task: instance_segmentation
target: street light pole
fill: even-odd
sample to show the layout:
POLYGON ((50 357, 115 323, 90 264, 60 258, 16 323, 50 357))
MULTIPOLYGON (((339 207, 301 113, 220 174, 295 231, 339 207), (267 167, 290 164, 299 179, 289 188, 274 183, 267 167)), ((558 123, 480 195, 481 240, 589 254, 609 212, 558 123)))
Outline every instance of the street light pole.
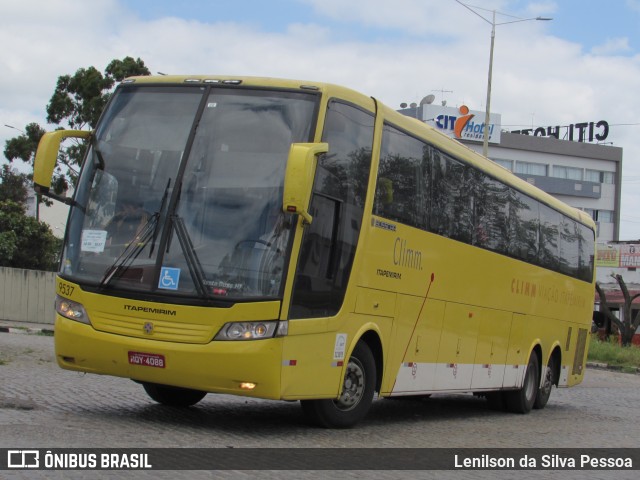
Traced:
POLYGON ((488 74, 487 89, 485 120, 483 131, 483 156, 488 157, 489 130, 490 120, 490 106, 491 98, 492 78, 493 58, 495 38, 495 29, 496 25, 502 25, 533 20, 538 21, 549 21, 553 19, 549 17, 544 17, 520 18, 509 15, 508 16, 516 19, 508 21, 496 23, 496 10, 489 10, 478 7, 471 6, 464 3, 459 0, 454 0, 458 3, 492 26, 491 34, 490 53, 488 74), (490 20, 476 11, 476 9, 487 11, 492 13, 492 19, 490 20))
POLYGON ((492 27, 491 34, 490 53, 488 74, 487 91, 486 106, 485 119, 483 131, 483 156, 488 157, 489 126, 490 124, 490 105, 491 99, 492 77, 493 58, 495 38, 495 25, 496 27, 495 18, 496 12, 495 9, 492 13, 492 27))

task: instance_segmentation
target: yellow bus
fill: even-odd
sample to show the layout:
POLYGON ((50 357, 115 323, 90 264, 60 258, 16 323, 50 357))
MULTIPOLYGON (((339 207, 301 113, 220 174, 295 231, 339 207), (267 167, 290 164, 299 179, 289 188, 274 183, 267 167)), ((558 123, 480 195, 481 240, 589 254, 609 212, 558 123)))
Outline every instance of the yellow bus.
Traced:
POLYGON ((155 402, 189 407, 211 392, 300 402, 310 421, 325 427, 351 427, 364 418, 374 398, 423 395, 441 392, 471 392, 486 396, 492 407, 522 413, 545 406, 553 386, 573 386, 583 379, 594 288, 594 222, 584 213, 569 207, 450 138, 381 104, 378 100, 335 85, 288 80, 213 76, 130 77, 118 86, 94 131, 55 131, 44 136, 38 148, 34 176, 35 189, 48 195, 60 142, 69 137, 85 138, 89 144, 73 198, 62 199, 71 205, 57 283, 55 345, 57 362, 64 369, 123 377, 139 382, 155 402))

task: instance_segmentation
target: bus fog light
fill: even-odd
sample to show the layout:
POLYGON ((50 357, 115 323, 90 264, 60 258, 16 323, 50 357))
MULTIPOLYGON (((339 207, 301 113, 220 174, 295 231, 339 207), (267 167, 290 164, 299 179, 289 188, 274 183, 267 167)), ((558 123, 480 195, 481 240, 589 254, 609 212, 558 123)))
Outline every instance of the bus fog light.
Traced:
POLYGON ((257 322, 230 322, 225 324, 215 336, 213 340, 254 340, 274 337, 278 323, 277 321, 259 321, 257 322))
POLYGON ((240 386, 240 389, 249 390, 253 390, 256 386, 256 384, 252 382, 241 382, 239 386, 240 386))
POLYGON ((90 321, 85 309, 81 304, 62 297, 57 294, 55 301, 55 309, 57 313, 66 318, 86 324, 90 324, 90 321))

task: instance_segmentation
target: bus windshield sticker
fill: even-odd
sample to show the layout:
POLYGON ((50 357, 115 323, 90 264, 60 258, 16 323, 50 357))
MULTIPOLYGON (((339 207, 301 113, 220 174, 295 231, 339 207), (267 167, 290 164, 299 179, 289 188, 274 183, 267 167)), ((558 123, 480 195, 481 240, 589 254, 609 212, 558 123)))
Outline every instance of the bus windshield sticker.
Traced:
POLYGON ((158 288, 172 290, 176 290, 178 289, 180 273, 181 270, 178 268, 165 267, 163 266, 161 270, 158 288))
POLYGON ((107 236, 107 230, 83 230, 81 240, 81 251, 85 252, 89 252, 102 253, 105 248, 107 236))
POLYGON ((336 333, 336 339, 333 358, 335 360, 343 360, 345 356, 345 351, 347 340, 347 333, 336 333))

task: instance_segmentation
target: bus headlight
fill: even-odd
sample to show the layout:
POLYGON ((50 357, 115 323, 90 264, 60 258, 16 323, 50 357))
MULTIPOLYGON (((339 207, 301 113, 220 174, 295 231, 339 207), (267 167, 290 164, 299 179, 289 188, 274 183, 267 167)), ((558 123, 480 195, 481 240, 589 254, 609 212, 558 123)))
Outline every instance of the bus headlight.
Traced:
POLYGON ((81 304, 62 297, 57 294, 55 301, 55 309, 57 313, 66 318, 90 325, 90 321, 85 309, 81 304))
POLYGON ((225 324, 215 336, 214 340, 255 340, 275 337, 277 333, 280 334, 282 329, 278 327, 279 321, 257 321, 253 322, 230 322, 225 324))

